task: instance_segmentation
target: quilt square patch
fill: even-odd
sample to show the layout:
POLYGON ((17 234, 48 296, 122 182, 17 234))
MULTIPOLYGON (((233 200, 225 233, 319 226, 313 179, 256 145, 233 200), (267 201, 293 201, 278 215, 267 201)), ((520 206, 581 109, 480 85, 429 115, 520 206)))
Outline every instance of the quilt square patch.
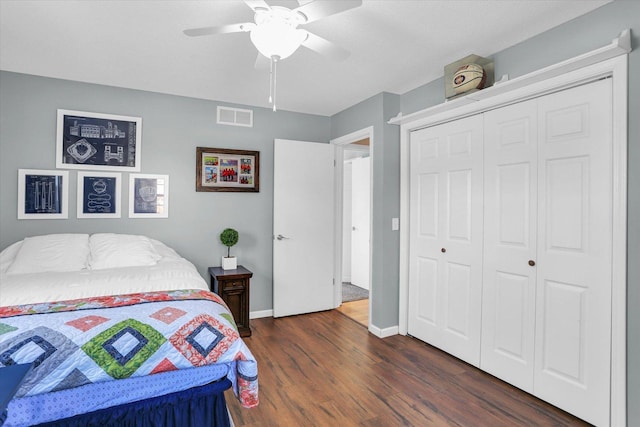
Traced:
POLYGON ((223 324, 213 317, 207 314, 200 314, 184 325, 173 335, 169 339, 171 343, 185 358, 191 362, 193 366, 201 366, 215 363, 229 348, 239 337, 237 331, 223 324))
POLYGON ((150 374, 154 374, 162 372, 173 371, 178 369, 171 361, 166 358, 165 357, 150 373, 150 374))
POLYGON ((60 364, 78 351, 78 346, 72 341, 60 333, 44 326, 39 326, 0 343, 0 364, 6 366, 18 363, 34 363, 34 367, 30 374, 25 380, 16 394, 19 397, 24 395, 44 378, 50 375, 55 376, 60 364))
POLYGON ((166 340, 162 334, 150 326, 134 319, 126 319, 99 334, 82 346, 82 350, 90 357, 109 375, 117 379, 128 378, 146 361, 155 353, 166 340))
POLYGON ((77 387, 87 384, 92 383, 79 369, 74 369, 71 373, 64 378, 57 386, 52 389, 52 391, 58 391, 70 388, 77 387))
POLYGON ((180 309, 172 307, 166 307, 150 315, 150 317, 154 318, 167 324, 169 324, 173 322, 187 313, 180 309))
POLYGON ((19 328, 17 328, 3 323, 0 323, 0 335, 10 332, 14 331, 19 328))
POLYGON ((34 368, 39 366, 42 362, 52 355, 56 351, 56 347, 50 343, 45 339, 38 335, 32 335, 18 342, 1 354, 0 355, 0 363, 6 366, 23 363, 33 363, 34 368))
POLYGON ((85 332, 109 320, 101 316, 91 315, 89 316, 85 316, 65 323, 68 325, 76 328, 84 332, 85 332))

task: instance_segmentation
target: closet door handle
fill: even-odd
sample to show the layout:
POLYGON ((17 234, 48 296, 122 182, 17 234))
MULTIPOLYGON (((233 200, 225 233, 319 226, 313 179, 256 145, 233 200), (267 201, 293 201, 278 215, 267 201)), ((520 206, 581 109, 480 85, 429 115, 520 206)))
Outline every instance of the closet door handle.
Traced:
POLYGON ((444 253, 446 252, 446 248, 441 248, 441 252, 444 253))
POLYGON ((536 264, 534 260, 529 260, 528 262, 529 266, 535 266, 535 264, 536 264))

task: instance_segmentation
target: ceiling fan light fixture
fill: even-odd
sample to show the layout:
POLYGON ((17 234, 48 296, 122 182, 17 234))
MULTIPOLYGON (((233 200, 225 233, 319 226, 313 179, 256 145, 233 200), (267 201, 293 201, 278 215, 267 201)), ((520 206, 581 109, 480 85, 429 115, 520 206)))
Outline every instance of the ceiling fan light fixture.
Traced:
POLYGON ((306 38, 306 32, 298 29, 285 22, 272 21, 257 26, 250 32, 250 39, 260 53, 268 58, 277 57, 281 60, 287 58, 297 50, 306 38))

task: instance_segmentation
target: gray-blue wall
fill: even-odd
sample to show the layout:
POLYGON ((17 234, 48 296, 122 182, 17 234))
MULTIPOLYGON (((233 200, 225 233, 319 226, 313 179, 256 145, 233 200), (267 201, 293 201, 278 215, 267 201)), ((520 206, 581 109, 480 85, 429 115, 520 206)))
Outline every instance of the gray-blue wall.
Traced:
POLYGON ((333 139, 373 125, 372 165, 373 174, 372 189, 372 210, 371 214, 372 230, 371 242, 372 254, 371 266, 372 314, 371 324, 382 329, 398 325, 398 285, 399 263, 399 232, 391 229, 391 219, 399 217, 399 192, 400 134, 397 126, 387 124, 388 118, 396 115, 399 111, 400 96, 388 93, 381 93, 358 104, 332 117, 331 134, 333 139))
POLYGON ((242 264, 254 272, 251 290, 251 311, 272 310, 273 142, 275 138, 317 141, 328 141, 330 136, 330 119, 326 117, 254 108, 254 128, 216 125, 217 102, 5 72, 0 72, 0 249, 26 236, 57 232, 117 232, 147 235, 165 242, 194 263, 205 279, 207 266, 220 265, 220 258, 227 250, 218 240, 219 233, 226 227, 236 228, 240 234, 239 243, 231 249, 242 264), (122 190, 123 210, 121 219, 76 219, 76 171, 70 171, 69 220, 17 220, 17 168, 40 169, 55 169, 56 114, 58 108, 142 117, 142 173, 166 174, 170 176, 170 202, 168 219, 128 219, 128 173, 123 173, 122 190), (197 146, 254 150, 260 151, 260 193, 215 193, 195 191, 195 155, 197 146))

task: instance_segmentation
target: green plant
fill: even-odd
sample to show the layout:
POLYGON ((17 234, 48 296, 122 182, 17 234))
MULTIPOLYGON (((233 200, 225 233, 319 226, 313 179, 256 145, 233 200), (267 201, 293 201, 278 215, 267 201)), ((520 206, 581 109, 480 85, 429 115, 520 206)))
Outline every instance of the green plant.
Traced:
POLYGON ((220 240, 228 249, 228 253, 227 257, 230 257, 230 248, 238 243, 239 236, 238 232, 234 229, 230 228, 225 228, 220 235, 220 240))

